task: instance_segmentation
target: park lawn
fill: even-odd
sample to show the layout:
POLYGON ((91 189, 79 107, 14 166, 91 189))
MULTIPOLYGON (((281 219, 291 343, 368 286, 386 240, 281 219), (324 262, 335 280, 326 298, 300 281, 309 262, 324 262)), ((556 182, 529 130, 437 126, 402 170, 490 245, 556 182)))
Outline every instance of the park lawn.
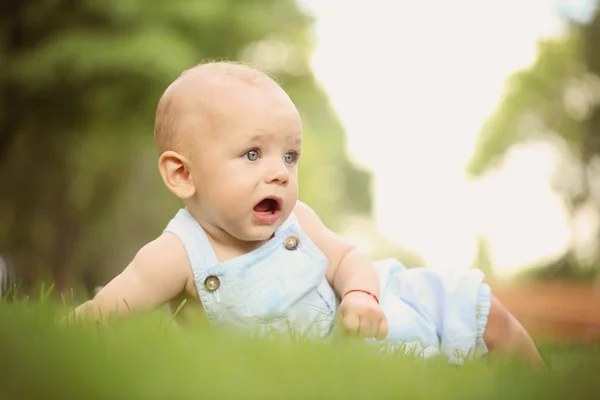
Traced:
POLYGON ((492 358, 468 362, 462 366, 450 365, 440 359, 421 360, 399 354, 382 356, 360 341, 340 338, 328 343, 319 343, 296 340, 263 340, 197 327, 182 327, 172 323, 167 315, 160 313, 101 324, 58 324, 59 317, 67 311, 63 305, 40 301, 0 302, 0 399, 251 399, 321 399, 533 399, 600 398, 600 345, 544 344, 539 346, 550 368, 544 371, 532 369, 519 362, 492 358))

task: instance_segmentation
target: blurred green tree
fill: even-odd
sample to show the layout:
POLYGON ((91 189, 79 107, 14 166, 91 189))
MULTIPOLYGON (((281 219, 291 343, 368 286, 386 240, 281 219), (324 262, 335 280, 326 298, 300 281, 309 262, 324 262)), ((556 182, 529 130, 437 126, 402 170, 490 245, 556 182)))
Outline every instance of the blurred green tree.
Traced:
MULTIPOLYGON (((561 196, 568 208, 574 225, 580 212, 591 210, 600 217, 600 53, 597 48, 600 41, 600 12, 597 6, 596 11, 589 22, 584 23, 572 21, 568 33, 562 38, 539 42, 537 60, 531 68, 517 72, 507 80, 505 93, 497 109, 484 124, 467 170, 474 177, 482 176, 496 166, 513 147, 527 142, 538 141, 549 143, 557 148, 563 156, 551 183, 555 191, 561 196)), ((578 249, 577 237, 574 235, 568 251, 561 258, 534 270, 533 277, 591 277, 600 270, 600 250, 584 256, 578 249)), ((600 229, 598 231, 596 244, 600 244, 600 229)))
POLYGON ((4 2, 0 8, 0 222, 0 252, 11 256, 25 285, 40 279, 55 281, 59 293, 81 280, 89 290, 118 273, 140 245, 158 235, 180 204, 163 186, 156 168, 157 157, 152 135, 156 103, 163 90, 182 70, 208 59, 237 59, 262 67, 277 77, 299 107, 304 120, 306 148, 300 176, 301 199, 312 205, 332 229, 340 225, 347 214, 370 214, 370 175, 352 164, 346 154, 343 129, 309 66, 312 48, 311 19, 293 0, 231 0, 209 1, 109 0, 103 1, 23 0, 4 2))

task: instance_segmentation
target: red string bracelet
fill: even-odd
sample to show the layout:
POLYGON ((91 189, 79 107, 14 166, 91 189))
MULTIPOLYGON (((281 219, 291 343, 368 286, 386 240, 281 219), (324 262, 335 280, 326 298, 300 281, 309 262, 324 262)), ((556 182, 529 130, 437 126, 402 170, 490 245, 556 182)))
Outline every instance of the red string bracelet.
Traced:
POLYGON ((361 292, 369 295, 373 297, 379 305, 379 300, 377 296, 374 294, 366 290, 358 289, 350 289, 352 290, 348 290, 343 296, 344 297, 350 293, 355 292, 361 292))

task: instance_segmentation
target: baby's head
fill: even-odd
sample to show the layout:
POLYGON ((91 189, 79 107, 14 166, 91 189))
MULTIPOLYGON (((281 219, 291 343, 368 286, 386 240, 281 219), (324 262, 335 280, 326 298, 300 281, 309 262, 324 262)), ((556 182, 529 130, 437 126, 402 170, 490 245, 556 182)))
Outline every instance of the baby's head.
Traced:
POLYGON ((287 219, 296 204, 298 193, 298 157, 301 151, 302 127, 297 109, 282 88, 265 73, 244 65, 225 62, 216 62, 197 66, 186 71, 170 85, 161 98, 157 110, 155 129, 155 138, 160 155, 159 167, 164 183, 172 193, 183 199, 188 209, 210 233, 229 236, 241 241, 261 241, 271 237, 275 229, 287 219))

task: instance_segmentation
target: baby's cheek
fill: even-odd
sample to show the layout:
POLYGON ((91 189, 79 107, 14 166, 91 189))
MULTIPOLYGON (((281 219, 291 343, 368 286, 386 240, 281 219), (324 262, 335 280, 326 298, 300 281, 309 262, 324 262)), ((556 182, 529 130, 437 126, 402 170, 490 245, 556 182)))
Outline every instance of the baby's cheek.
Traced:
POLYGON ((291 200, 295 205, 295 201, 298 200, 298 185, 291 181, 291 185, 288 185, 286 196, 287 196, 287 200, 289 201, 291 200))
POLYGON ((220 202, 219 206, 224 209, 229 210, 230 213, 237 213, 241 212, 241 207, 249 204, 250 200, 250 196, 242 191, 238 188, 230 188, 222 193, 221 197, 216 200, 220 202))

